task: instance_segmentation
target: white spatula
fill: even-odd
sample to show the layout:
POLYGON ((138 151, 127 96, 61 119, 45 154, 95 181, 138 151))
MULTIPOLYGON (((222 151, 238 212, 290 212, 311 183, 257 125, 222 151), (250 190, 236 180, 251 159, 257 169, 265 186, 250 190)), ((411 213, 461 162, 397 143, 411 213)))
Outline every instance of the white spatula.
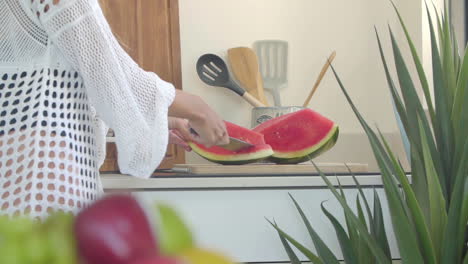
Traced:
POLYGON ((272 93, 275 106, 281 106, 281 100, 279 90, 287 86, 288 78, 288 42, 280 40, 262 40, 254 43, 254 49, 259 60, 260 72, 264 82, 264 89, 272 93))

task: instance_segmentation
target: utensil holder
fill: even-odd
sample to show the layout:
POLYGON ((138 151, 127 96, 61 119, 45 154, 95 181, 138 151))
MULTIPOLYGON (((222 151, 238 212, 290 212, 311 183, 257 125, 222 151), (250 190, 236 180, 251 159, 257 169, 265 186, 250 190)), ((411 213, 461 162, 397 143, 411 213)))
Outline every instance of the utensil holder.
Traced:
POLYGON ((304 107, 300 106, 283 106, 281 107, 254 107, 252 111, 251 123, 251 127, 253 128, 262 123, 268 120, 287 114, 298 111, 304 109, 304 107))

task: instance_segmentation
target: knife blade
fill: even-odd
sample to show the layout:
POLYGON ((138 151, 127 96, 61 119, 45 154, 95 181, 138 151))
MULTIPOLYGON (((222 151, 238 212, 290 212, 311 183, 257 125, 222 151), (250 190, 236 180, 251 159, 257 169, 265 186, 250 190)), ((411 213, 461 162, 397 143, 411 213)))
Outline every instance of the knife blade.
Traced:
MULTIPOLYGON (((233 137, 229 137, 229 144, 219 145, 218 146, 231 151, 238 151, 246 148, 253 147, 254 145, 247 142, 233 137)), ((192 128, 190 128, 190 132, 195 135, 198 136, 198 133, 192 128)))
POLYGON ((233 151, 240 151, 240 150, 254 146, 254 145, 251 144, 247 142, 236 138, 230 137, 229 136, 230 141, 228 144, 222 145, 218 145, 221 147, 228 150, 233 151))

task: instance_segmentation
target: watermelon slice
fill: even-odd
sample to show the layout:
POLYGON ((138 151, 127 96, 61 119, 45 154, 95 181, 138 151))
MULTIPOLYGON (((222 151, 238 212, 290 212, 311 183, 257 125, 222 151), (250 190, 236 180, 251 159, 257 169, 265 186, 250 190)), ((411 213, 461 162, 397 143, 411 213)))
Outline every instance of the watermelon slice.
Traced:
POLYGON ((269 159, 274 162, 280 164, 295 164, 307 161, 325 152, 334 146, 338 138, 339 131, 338 127, 334 122, 314 111, 310 109, 304 109, 299 111, 281 116, 267 121, 254 128, 253 131, 263 134, 266 142, 273 148, 274 153, 269 159))
POLYGON ((193 142, 189 143, 190 147, 199 155, 206 159, 216 163, 227 165, 239 165, 251 163, 262 160, 272 155, 273 151, 270 145, 266 144, 263 135, 232 123, 225 121, 229 136, 245 141, 254 145, 254 146, 237 151, 230 151, 218 146, 215 146, 208 148, 201 144, 193 142))

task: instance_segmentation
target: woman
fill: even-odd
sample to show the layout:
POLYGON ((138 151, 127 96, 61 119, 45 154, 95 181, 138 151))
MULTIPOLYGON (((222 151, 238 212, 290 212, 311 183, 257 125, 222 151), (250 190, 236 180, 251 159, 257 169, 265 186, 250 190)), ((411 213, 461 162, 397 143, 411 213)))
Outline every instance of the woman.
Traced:
POLYGON ((171 84, 160 79, 156 74, 143 71, 121 48, 113 35, 96 0, 0 0, 0 140, 0 181, 1 213, 11 215, 27 215, 41 218, 56 210, 76 212, 97 198, 102 193, 98 171, 105 155, 105 135, 109 126, 115 132, 121 172, 138 177, 149 177, 164 157, 169 138, 175 143, 184 144, 185 140, 196 140, 206 145, 225 144, 228 140, 224 123, 199 97, 175 90, 171 84), (189 133, 188 127, 194 128, 199 136, 195 139, 189 133), (177 131, 169 137, 169 129, 177 131))

